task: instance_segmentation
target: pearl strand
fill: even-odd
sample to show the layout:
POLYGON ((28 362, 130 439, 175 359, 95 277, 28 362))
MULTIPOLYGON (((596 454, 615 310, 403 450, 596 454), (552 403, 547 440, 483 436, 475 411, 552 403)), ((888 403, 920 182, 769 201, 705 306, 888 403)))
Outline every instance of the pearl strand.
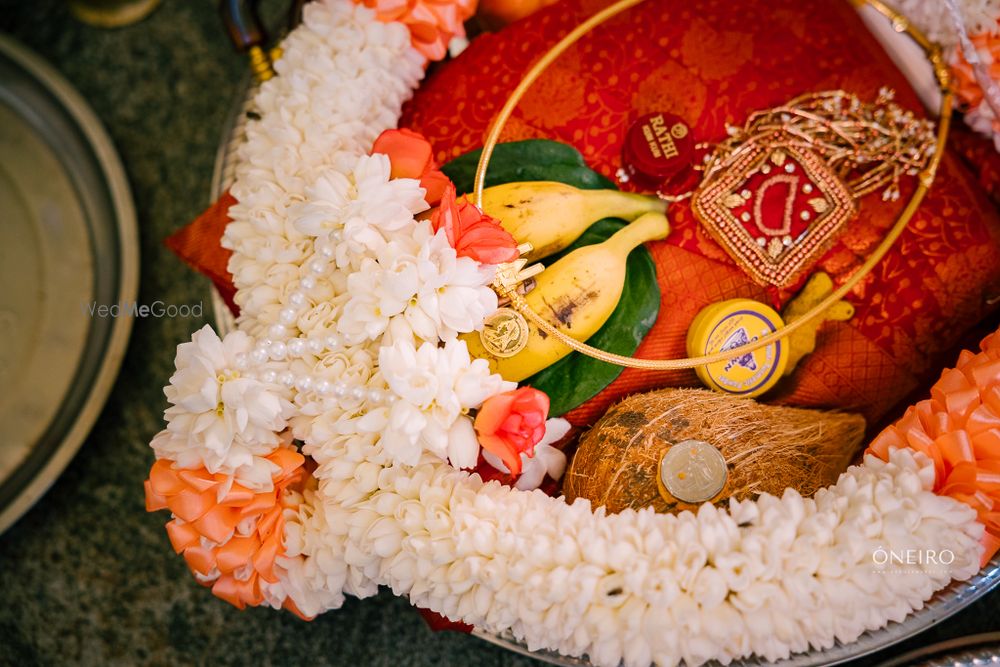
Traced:
POLYGON ((326 351, 336 351, 340 349, 346 349, 341 340, 338 336, 331 334, 321 338, 316 337, 310 338, 298 337, 284 340, 267 338, 258 341, 252 352, 246 355, 248 362, 243 366, 247 368, 251 365, 261 365, 270 361, 281 361, 304 357, 307 353, 316 357, 326 351))
POLYGON ((258 379, 269 384, 277 383, 301 392, 314 391, 321 395, 331 395, 337 398, 363 400, 373 403, 393 402, 396 396, 380 389, 361 386, 352 386, 343 382, 331 382, 325 377, 309 374, 295 374, 288 370, 281 372, 270 369, 258 373, 256 369, 271 360, 278 361, 290 361, 295 358, 303 358, 308 354, 316 355, 328 350, 335 350, 342 346, 338 337, 331 335, 323 339, 311 339, 295 338, 287 343, 266 339, 259 341, 252 352, 238 354, 235 361, 236 368, 243 377, 258 379))
POLYGON ((269 384, 277 383, 300 392, 314 391, 321 396, 332 396, 338 399, 376 403, 393 403, 397 396, 381 389, 350 385, 340 381, 332 382, 324 377, 308 374, 295 374, 289 370, 280 372, 270 369, 258 373, 256 369, 271 361, 288 361, 308 355, 317 356, 327 351, 347 350, 339 336, 331 334, 324 337, 305 338, 291 335, 289 330, 296 322, 302 310, 310 302, 306 292, 316 288, 316 278, 328 272, 330 260, 336 255, 336 244, 343 235, 338 229, 314 240, 314 254, 305 264, 308 274, 301 278, 296 289, 289 294, 279 313, 277 322, 268 328, 267 337, 258 341, 251 352, 237 355, 236 366, 242 376, 256 379, 269 384))
MULTIPOLYGON (((370 403, 393 403, 396 399, 396 395, 377 388, 370 388, 360 385, 353 386, 341 381, 332 382, 324 376, 309 374, 296 374, 289 370, 281 371, 270 369, 258 372, 257 367, 262 364, 255 363, 246 353, 237 356, 236 362, 237 370, 242 377, 259 380, 269 384, 280 384, 288 388, 303 392, 314 391, 321 396, 332 396, 339 399, 358 401, 366 401, 370 403)), ((280 342, 271 342, 272 347, 280 342)))
POLYGON ((305 264, 308 274, 300 279, 299 284, 295 290, 290 293, 278 314, 278 321, 268 327, 267 334, 272 341, 284 342, 293 337, 289 330, 297 322, 302 310, 309 302, 307 292, 316 287, 316 278, 328 273, 329 261, 333 259, 336 253, 336 244, 342 237, 342 233, 339 229, 328 233, 325 237, 314 239, 314 252, 312 256, 305 264))

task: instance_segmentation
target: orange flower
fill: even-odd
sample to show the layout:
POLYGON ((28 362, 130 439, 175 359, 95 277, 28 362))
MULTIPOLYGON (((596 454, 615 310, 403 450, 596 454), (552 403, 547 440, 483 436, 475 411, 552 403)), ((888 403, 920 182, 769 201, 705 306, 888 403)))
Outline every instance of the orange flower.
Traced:
POLYGON ((354 0, 375 10, 378 19, 383 22, 401 22, 410 29, 412 46, 430 60, 442 60, 447 54, 448 43, 456 36, 461 37, 465 35, 463 23, 475 13, 477 0, 354 0))
POLYGON ((996 135, 1000 133, 1000 120, 980 84, 981 81, 988 86, 990 81, 997 81, 1000 76, 1000 36, 987 32, 971 36, 970 39, 977 52, 981 55, 988 54, 989 59, 974 67, 965 58, 962 49, 956 49, 952 64, 953 80, 956 96, 959 102, 959 108, 966 112, 966 121, 977 131, 986 134, 987 127, 991 128, 996 144, 996 135))
POLYGON ((496 220, 486 215, 475 206, 463 198, 461 202, 457 201, 455 187, 450 184, 445 190, 438 209, 431 215, 431 222, 434 230, 445 229, 449 242, 455 249, 458 256, 465 256, 486 264, 498 264, 512 261, 518 257, 517 242, 496 220))
POLYGON ((533 454, 534 446, 545 436, 545 424, 549 407, 549 398, 544 392, 530 387, 522 387, 515 390, 498 394, 486 400, 478 412, 474 424, 480 443, 485 450, 501 458, 512 475, 517 476, 521 471, 521 453, 533 454))
POLYGON ((945 370, 931 390, 931 398, 923 400, 910 407, 899 421, 888 427, 873 440, 867 451, 887 461, 890 449, 907 447, 925 454, 935 463, 935 493, 949 496, 968 505, 977 511, 979 522, 985 526, 983 564, 987 563, 1000 546, 1000 331, 984 339, 978 354, 966 350, 960 355, 956 368, 945 370))
MULTIPOLYGON (((293 450, 281 448, 265 458, 280 468, 272 477, 273 487, 271 491, 256 493, 235 482, 226 490, 228 476, 210 473, 204 469, 175 469, 171 461, 162 459, 156 461, 145 484, 147 512, 168 509, 176 516, 165 526, 171 543, 177 553, 182 553, 190 569, 203 578, 214 577, 207 582, 215 595, 240 608, 260 605, 264 600, 259 580, 275 584, 278 580, 273 568, 276 557, 284 554, 283 534, 284 523, 282 498, 287 487, 302 481, 304 457, 293 450), (252 529, 245 534, 237 531, 238 526, 252 524, 252 529), (216 546, 205 546, 201 538, 206 538, 216 546)), ((284 606, 298 616, 305 618, 288 598, 284 606)))
POLYGON ((425 200, 432 208, 440 202, 446 189, 451 183, 447 176, 439 170, 433 158, 433 152, 430 144, 421 134, 405 129, 391 129, 382 132, 373 145, 372 154, 386 154, 389 158, 391 167, 390 178, 415 178, 425 190, 425 200))
MULTIPOLYGON (((961 49, 956 49, 952 70, 955 75, 956 94, 961 103, 967 108, 976 106, 983 101, 983 91, 977 80, 973 66, 966 61, 961 49)), ((979 53, 989 53, 991 61, 982 65, 994 81, 1000 79, 1000 36, 988 33, 982 33, 970 37, 974 46, 979 53)))

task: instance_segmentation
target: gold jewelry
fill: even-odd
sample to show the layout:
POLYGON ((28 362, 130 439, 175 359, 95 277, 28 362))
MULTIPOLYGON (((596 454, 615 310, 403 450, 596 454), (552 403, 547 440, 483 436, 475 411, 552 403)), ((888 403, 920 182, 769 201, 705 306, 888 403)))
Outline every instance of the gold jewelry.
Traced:
POLYGON ((501 307, 486 317, 480 337, 484 347, 490 354, 500 358, 512 357, 524 349, 527 343, 529 334, 529 326, 523 315, 518 311, 508 307, 501 307))
MULTIPOLYGON (((686 369, 735 358, 779 341, 816 318, 841 299, 878 264, 899 237, 916 211, 932 183, 943 152, 950 124, 952 95, 949 72, 940 47, 932 43, 902 15, 879 0, 852 0, 857 5, 869 4, 892 21, 897 32, 905 32, 923 48, 932 66, 942 93, 938 119, 937 135, 933 151, 923 168, 918 171, 918 186, 894 225, 887 231, 882 241, 857 271, 842 285, 801 317, 772 333, 748 344, 709 355, 682 359, 636 359, 599 350, 566 335, 532 310, 517 290, 517 285, 495 283, 494 288, 502 299, 509 299, 510 305, 541 330, 576 351, 599 360, 626 367, 656 370, 673 370, 686 369)), ((482 209, 482 196, 487 168, 504 126, 521 99, 533 83, 555 59, 595 27, 645 0, 619 0, 589 18, 569 33, 531 67, 498 114, 484 143, 475 179, 474 201, 482 209)))
POLYGON ((795 282, 829 247, 856 212, 855 200, 884 186, 883 200, 899 200, 901 174, 916 175, 927 167, 934 144, 933 123, 917 117, 892 102, 893 91, 883 88, 874 104, 864 103, 855 95, 839 90, 801 96, 780 107, 752 114, 743 128, 728 127, 730 138, 718 144, 706 158, 703 180, 692 195, 692 211, 710 234, 744 270, 760 284, 785 287, 795 282))

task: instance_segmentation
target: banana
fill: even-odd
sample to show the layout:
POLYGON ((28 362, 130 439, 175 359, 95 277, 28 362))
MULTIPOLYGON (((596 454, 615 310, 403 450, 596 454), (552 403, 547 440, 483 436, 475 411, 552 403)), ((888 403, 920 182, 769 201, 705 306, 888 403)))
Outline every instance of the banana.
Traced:
MULTIPOLYGON (((624 287, 627 255, 636 247, 644 242, 666 238, 669 232, 669 224, 664 213, 652 212, 642 215, 603 242, 574 250, 544 270, 536 279, 536 286, 524 297, 532 309, 561 331, 581 341, 586 341, 604 325, 618 304, 624 287)), ((462 335, 472 356, 487 359, 493 371, 510 381, 520 381, 551 365, 571 352, 570 348, 553 337, 542 334, 534 324, 529 322, 529 333, 526 347, 512 357, 497 358, 483 346, 478 331, 462 335)))
POLYGON ((571 244, 593 223, 604 218, 613 217, 630 221, 647 212, 665 213, 667 203, 656 197, 610 190, 583 190, 558 182, 537 181, 509 183, 488 188, 483 191, 483 209, 486 214, 500 221, 501 225, 520 243, 530 243, 533 249, 530 255, 533 259, 539 259, 563 250, 571 244))

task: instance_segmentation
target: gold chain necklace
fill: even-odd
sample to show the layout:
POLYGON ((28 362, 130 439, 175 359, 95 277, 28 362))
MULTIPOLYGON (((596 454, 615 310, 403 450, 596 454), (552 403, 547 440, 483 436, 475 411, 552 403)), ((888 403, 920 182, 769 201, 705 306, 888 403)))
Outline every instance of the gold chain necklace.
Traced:
MULTIPOLYGON (((932 184, 943 153, 950 125, 952 101, 950 75, 939 46, 932 43, 901 14, 879 0, 852 0, 858 6, 868 4, 892 21, 896 32, 905 32, 923 49, 929 60, 942 93, 938 117, 936 138, 929 156, 918 164, 902 163, 902 168, 917 172, 918 186, 896 221, 866 261, 837 289, 799 318, 771 333, 746 344, 704 356, 673 359, 639 359, 606 352, 588 345, 560 331, 530 307, 518 289, 525 276, 537 273, 539 269, 525 266, 524 260, 499 267, 493 287, 503 301, 542 331, 581 354, 623 367, 653 370, 672 370, 689 369, 736 358, 779 341, 811 322, 840 300, 875 268, 905 229, 932 184)), ((645 0, 619 0, 589 18, 569 33, 538 60, 529 70, 499 112, 484 143, 475 178, 474 199, 477 206, 482 208, 485 179, 490 160, 504 128, 516 106, 533 83, 563 52, 596 27, 645 0)), ((862 174, 862 179, 851 188, 860 196, 886 184, 887 176, 892 185, 888 191, 891 199, 897 193, 898 171, 893 167, 862 174)))

